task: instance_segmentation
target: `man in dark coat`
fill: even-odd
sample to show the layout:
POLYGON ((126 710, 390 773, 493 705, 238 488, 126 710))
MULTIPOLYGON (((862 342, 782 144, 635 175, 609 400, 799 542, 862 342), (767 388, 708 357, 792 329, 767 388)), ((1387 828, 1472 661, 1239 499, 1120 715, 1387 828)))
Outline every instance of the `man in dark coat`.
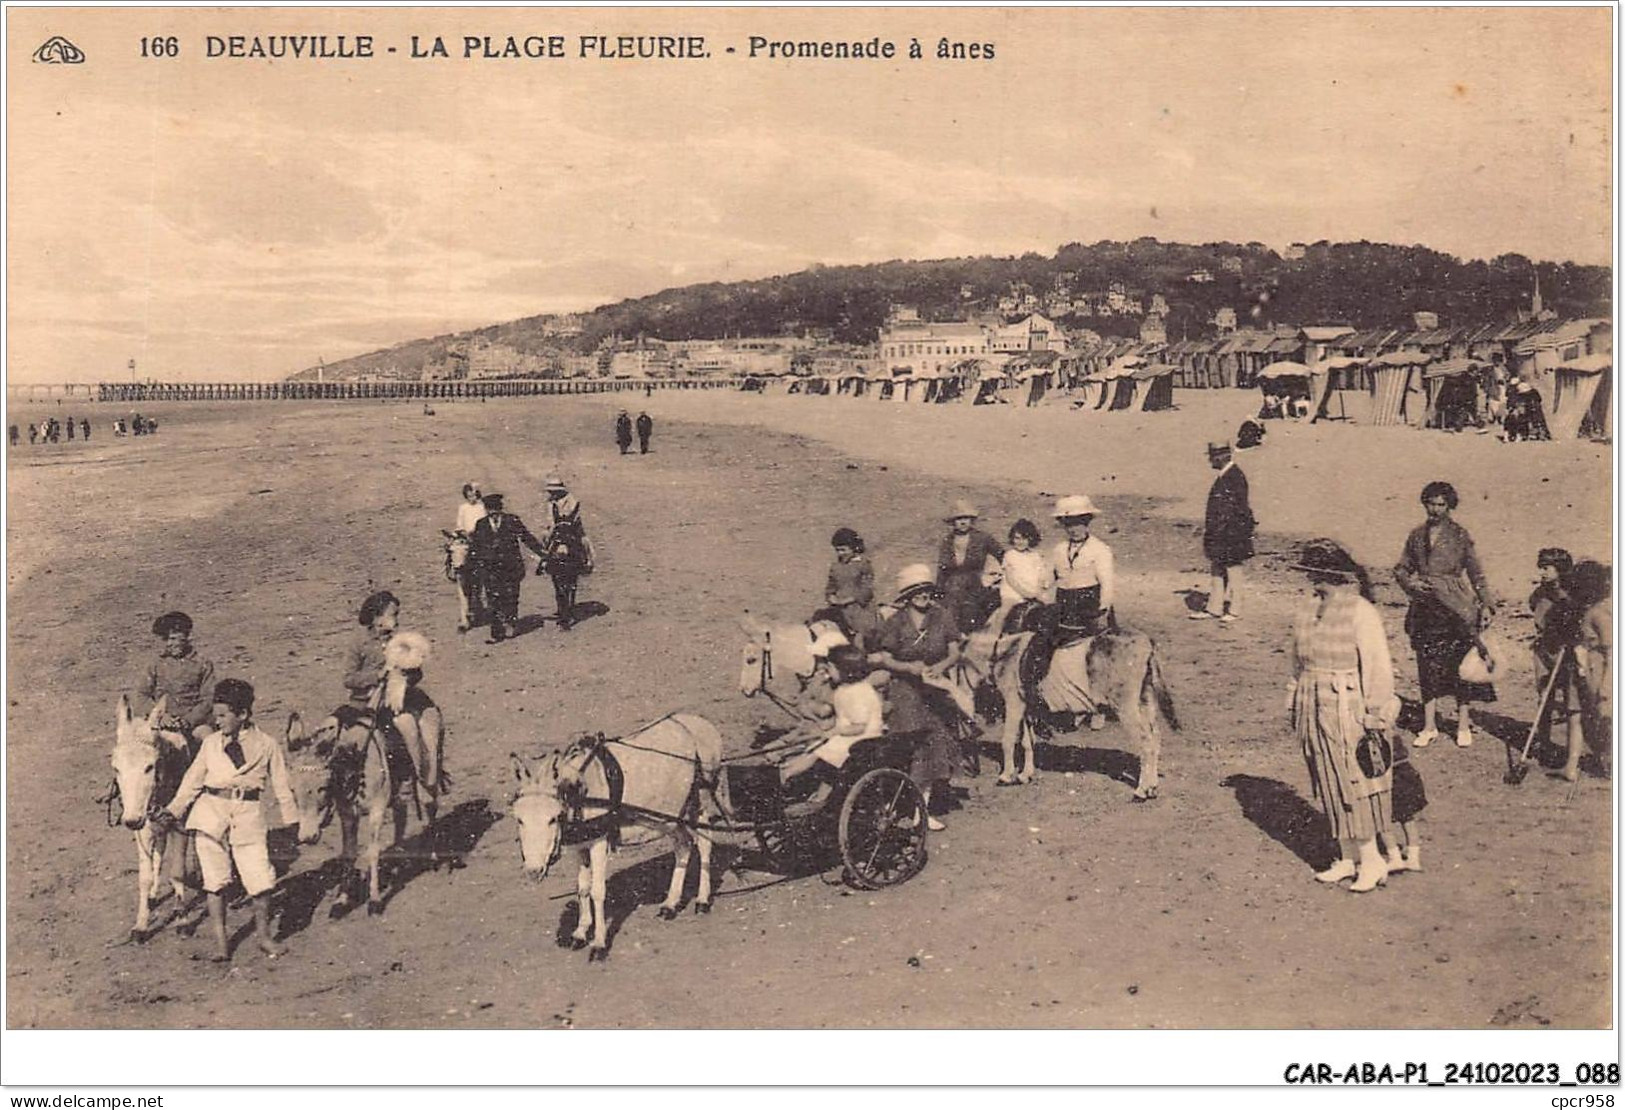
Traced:
POLYGON ((616 418, 615 429, 615 438, 621 454, 626 455, 631 447, 633 436, 633 428, 632 421, 626 410, 621 410, 616 418))
POLYGON ((961 631, 969 632, 980 628, 998 607, 998 589, 985 584, 984 574, 999 565, 1004 555, 1004 548, 993 536, 974 527, 980 513, 965 500, 958 500, 944 519, 951 529, 940 543, 937 564, 937 585, 944 605, 952 611, 961 631))
POLYGON ((1209 465, 1219 473, 1211 488, 1207 503, 1203 539, 1204 553, 1210 562, 1212 579, 1206 611, 1192 611, 1191 619, 1214 619, 1230 623, 1239 617, 1238 606, 1242 583, 1242 565, 1254 555, 1253 537, 1256 524, 1250 508, 1248 483, 1243 473, 1234 463, 1230 443, 1208 443, 1209 465))
POLYGON ((649 448, 649 444, 653 426, 652 418, 645 411, 640 413, 636 421, 636 430, 639 443, 640 454, 646 454, 649 448))
POLYGON ((491 617, 490 643, 501 643, 517 622, 521 585, 525 576, 525 564, 521 544, 540 556, 545 554, 545 547, 529 530, 517 515, 504 513, 502 494, 489 494, 482 499, 487 515, 476 523, 471 539, 470 556, 486 594, 486 604, 491 617))

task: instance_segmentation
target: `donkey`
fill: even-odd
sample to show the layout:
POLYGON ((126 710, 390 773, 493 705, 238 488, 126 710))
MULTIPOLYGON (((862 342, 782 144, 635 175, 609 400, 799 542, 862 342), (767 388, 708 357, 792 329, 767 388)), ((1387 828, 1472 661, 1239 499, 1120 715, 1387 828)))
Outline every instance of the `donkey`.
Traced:
POLYGON ((608 921, 605 907, 609 850, 617 844, 624 826, 641 826, 669 836, 674 846, 674 868, 666 898, 657 915, 668 922, 677 916, 691 850, 699 855, 699 883, 694 905, 696 913, 710 913, 712 896, 710 862, 713 840, 708 827, 720 811, 715 797, 722 756, 722 736, 713 723, 695 715, 675 712, 620 739, 584 736, 534 764, 510 752, 517 786, 511 809, 517 824, 523 870, 540 882, 569 845, 577 850, 578 923, 567 945, 576 950, 590 945, 589 963, 608 959, 608 921))
MULTIPOLYGON (((1146 634, 1126 627, 1106 630, 1086 640, 1065 646, 1054 653, 1048 672, 1038 684, 1037 693, 1049 710, 1072 712, 1112 709, 1138 740, 1140 766, 1132 801, 1143 802, 1157 797, 1162 723, 1177 731, 1179 724, 1170 692, 1164 680, 1154 641, 1146 634)), ((973 687, 989 681, 1003 698, 1006 719, 1002 735, 1003 769, 998 781, 1004 784, 1034 780, 1034 707, 1027 704, 1020 663, 1034 636, 1028 631, 1007 635, 986 631, 971 635, 962 659, 962 678, 973 687), (1025 769, 1017 776, 1014 755, 1018 744, 1024 749, 1025 769)))
MULTIPOLYGON (((167 697, 161 697, 144 719, 133 716, 127 696, 121 695, 115 709, 116 739, 110 758, 115 778, 106 799, 111 823, 111 807, 118 801, 122 826, 132 831, 138 856, 138 891, 136 921, 129 934, 138 943, 149 937, 151 905, 158 900, 166 851, 170 843, 184 847, 185 837, 170 837, 164 827, 149 820, 152 813, 170 803, 191 761, 183 740, 157 729, 167 707, 167 697)), ((178 879, 171 882, 178 903, 185 898, 185 887, 178 879)))

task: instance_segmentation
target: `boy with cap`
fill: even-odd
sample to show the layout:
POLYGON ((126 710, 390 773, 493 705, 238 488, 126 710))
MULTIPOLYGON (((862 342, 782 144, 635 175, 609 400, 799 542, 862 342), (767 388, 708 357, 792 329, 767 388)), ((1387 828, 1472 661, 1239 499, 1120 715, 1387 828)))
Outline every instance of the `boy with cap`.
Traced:
POLYGON ((225 679, 213 686, 212 709, 216 730, 204 737, 199 751, 169 806, 153 818, 160 824, 172 825, 185 816, 187 828, 197 834, 198 848, 218 962, 230 959, 223 891, 235 869, 252 900, 259 949, 273 957, 286 950, 270 934, 270 897, 276 878, 266 850, 266 823, 259 799, 268 787, 276 799, 283 825, 298 823, 298 812, 281 746, 252 723, 254 688, 243 680, 225 679))
POLYGON ((132 713, 146 715, 160 698, 167 697, 167 714, 158 726, 161 731, 184 739, 189 755, 195 757, 201 737, 207 732, 211 714, 209 698, 213 687, 214 664, 199 655, 191 642, 193 621, 185 612, 173 611, 156 618, 151 631, 159 642, 159 652, 148 664, 136 686, 131 699, 132 713))
POLYGON ((1208 455, 1211 468, 1219 472, 1210 490, 1206 507, 1203 541, 1204 554, 1210 562, 1211 581, 1206 610, 1193 610, 1190 619, 1216 619, 1229 624, 1238 618, 1239 595, 1242 583, 1242 565, 1254 556, 1253 536, 1256 525, 1250 506, 1249 488, 1246 477, 1234 462, 1230 444, 1226 442, 1209 442, 1208 455))

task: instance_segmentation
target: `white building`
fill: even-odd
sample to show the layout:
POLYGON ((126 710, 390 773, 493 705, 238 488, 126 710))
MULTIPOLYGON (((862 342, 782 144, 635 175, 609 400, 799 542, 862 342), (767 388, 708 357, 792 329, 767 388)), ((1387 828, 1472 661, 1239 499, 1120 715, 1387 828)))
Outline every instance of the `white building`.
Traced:
POLYGON ((989 350, 1010 353, 1051 350, 1064 352, 1067 347, 1066 337, 1060 327, 1050 319, 1038 314, 1032 314, 1017 322, 995 329, 989 338, 989 350))
POLYGON ((965 359, 983 356, 991 351, 989 330, 981 325, 962 321, 924 322, 916 314, 910 319, 893 318, 879 333, 878 344, 880 364, 888 370, 908 367, 938 371, 965 359))

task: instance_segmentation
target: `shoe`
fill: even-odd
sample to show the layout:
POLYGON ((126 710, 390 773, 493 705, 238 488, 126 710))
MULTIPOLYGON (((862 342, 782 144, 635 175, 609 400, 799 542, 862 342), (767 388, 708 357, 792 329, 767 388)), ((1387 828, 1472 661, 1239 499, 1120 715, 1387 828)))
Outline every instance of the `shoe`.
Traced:
POLYGON ((1405 851, 1404 855, 1405 869, 1414 872, 1418 872, 1422 871, 1420 863, 1419 854, 1420 850, 1419 845, 1414 845, 1405 851))
POLYGON ((1471 746, 1473 742, 1473 735, 1470 727, 1458 729, 1455 739, 1456 746, 1459 748, 1466 748, 1471 746))
POLYGON ((1314 877, 1318 882, 1327 883, 1335 883, 1355 877, 1357 870, 1353 861, 1345 858, 1339 860, 1326 870, 1315 873, 1314 877))
POLYGON ((1418 748, 1425 748, 1438 738, 1439 734, 1438 729, 1427 729, 1415 735, 1413 742, 1413 747, 1418 748))
POLYGON ((1235 613, 1227 612, 1218 618, 1220 622, 1228 624, 1236 622, 1239 618, 1235 613))
POLYGON ((1386 884, 1389 872, 1387 866, 1379 863, 1368 870, 1361 872, 1349 889, 1352 893, 1364 893, 1386 884))
POLYGON ((945 830, 946 826, 934 817, 927 816, 927 830, 934 832, 940 832, 945 830))
POLYGON ((1204 610, 1194 610, 1188 613, 1189 620, 1207 620, 1216 619, 1214 615, 1204 610))
POLYGON ((1389 874, 1412 870, 1419 870, 1419 867, 1415 867, 1402 851, 1394 848, 1386 858, 1386 866, 1389 874))

